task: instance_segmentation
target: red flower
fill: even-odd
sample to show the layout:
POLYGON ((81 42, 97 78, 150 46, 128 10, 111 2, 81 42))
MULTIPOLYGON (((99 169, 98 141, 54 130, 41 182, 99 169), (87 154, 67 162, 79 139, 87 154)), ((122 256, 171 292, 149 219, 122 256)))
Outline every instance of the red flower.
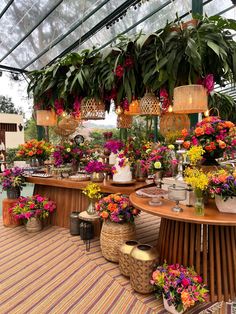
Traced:
POLYGON ((118 65, 115 70, 116 75, 117 77, 122 78, 124 73, 124 68, 120 65, 118 65))
POLYGON ((133 67, 134 62, 132 58, 131 57, 127 57, 125 61, 124 66, 129 68, 133 67))

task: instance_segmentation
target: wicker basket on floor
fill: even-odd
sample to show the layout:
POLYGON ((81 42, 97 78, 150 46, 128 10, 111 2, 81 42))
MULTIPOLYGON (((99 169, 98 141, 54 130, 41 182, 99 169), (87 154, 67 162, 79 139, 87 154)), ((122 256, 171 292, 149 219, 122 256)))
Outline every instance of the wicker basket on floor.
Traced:
POLYGON ((135 225, 130 223, 116 223, 109 221, 107 221, 103 222, 100 239, 102 254, 107 260, 114 262, 118 262, 119 260, 119 250, 121 245, 126 241, 134 239, 136 234, 135 231, 135 225))

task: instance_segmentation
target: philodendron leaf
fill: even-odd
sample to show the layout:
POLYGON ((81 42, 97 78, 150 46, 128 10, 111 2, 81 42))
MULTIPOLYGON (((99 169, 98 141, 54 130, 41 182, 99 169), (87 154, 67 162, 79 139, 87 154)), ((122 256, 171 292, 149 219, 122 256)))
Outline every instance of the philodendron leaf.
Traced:
POLYGON ((129 102, 129 104, 132 100, 132 93, 130 85, 128 80, 125 80, 125 81, 124 85, 127 98, 129 102))
POLYGON ((213 42, 209 40, 207 42, 208 47, 210 47, 218 56, 219 58, 220 52, 220 47, 216 44, 213 42))

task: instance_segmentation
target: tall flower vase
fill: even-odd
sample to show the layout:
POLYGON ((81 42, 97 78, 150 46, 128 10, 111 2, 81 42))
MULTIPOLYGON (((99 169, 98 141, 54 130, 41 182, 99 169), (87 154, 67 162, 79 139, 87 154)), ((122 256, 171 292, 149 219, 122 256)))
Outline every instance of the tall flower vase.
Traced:
POLYGON ((204 204, 203 191, 199 189, 195 189, 194 192, 195 197, 194 206, 195 214, 199 216, 204 216, 204 206, 205 208, 204 204))
POLYGON ((21 192, 19 187, 13 187, 7 190, 7 198, 10 199, 16 199, 20 197, 21 192))
POLYGON ((95 204, 96 200, 92 199, 91 198, 88 206, 86 210, 89 215, 95 215, 96 213, 95 208, 95 204))

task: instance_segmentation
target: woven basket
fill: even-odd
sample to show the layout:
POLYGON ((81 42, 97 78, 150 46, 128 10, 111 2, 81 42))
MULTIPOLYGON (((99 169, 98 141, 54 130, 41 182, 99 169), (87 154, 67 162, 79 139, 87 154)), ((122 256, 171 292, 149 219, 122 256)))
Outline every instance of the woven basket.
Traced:
POLYGON ((121 273, 125 276, 129 277, 130 275, 130 254, 133 248, 137 246, 140 243, 134 240, 128 240, 130 241, 127 241, 120 247, 119 252, 119 268, 121 273))
POLYGON ((83 99, 81 103, 81 119, 84 120, 101 120, 105 119, 105 104, 100 100, 98 100, 94 98, 88 98, 84 99, 83 99))
POLYGON ((189 130, 190 128, 190 120, 187 114, 178 114, 170 113, 166 113, 162 115, 160 119, 160 131, 163 136, 164 136, 170 132, 177 131, 182 131, 180 130, 185 129, 189 130))
POLYGON ((107 260, 114 262, 118 262, 119 260, 119 250, 122 244, 126 241, 130 240, 135 239, 135 225, 130 223, 116 223, 109 221, 104 221, 102 227, 100 239, 100 243, 103 257, 104 256, 107 260))
POLYGON ((121 114, 117 116, 117 128, 131 128, 132 126, 132 117, 131 115, 121 114))
POLYGON ((156 250, 152 247, 144 244, 140 244, 134 248, 131 252, 130 261, 130 282, 133 289, 138 292, 144 294, 150 293, 153 291, 153 287, 150 283, 150 279, 155 266, 158 261, 158 254, 156 250))
POLYGON ((141 112, 140 107, 140 102, 137 98, 136 100, 134 100, 130 103, 129 108, 129 110, 124 112, 126 115, 140 115, 141 112))
POLYGON ((144 96, 140 101, 140 114, 143 115, 160 115, 160 104, 159 100, 155 95, 154 93, 150 92, 146 92, 144 96))

